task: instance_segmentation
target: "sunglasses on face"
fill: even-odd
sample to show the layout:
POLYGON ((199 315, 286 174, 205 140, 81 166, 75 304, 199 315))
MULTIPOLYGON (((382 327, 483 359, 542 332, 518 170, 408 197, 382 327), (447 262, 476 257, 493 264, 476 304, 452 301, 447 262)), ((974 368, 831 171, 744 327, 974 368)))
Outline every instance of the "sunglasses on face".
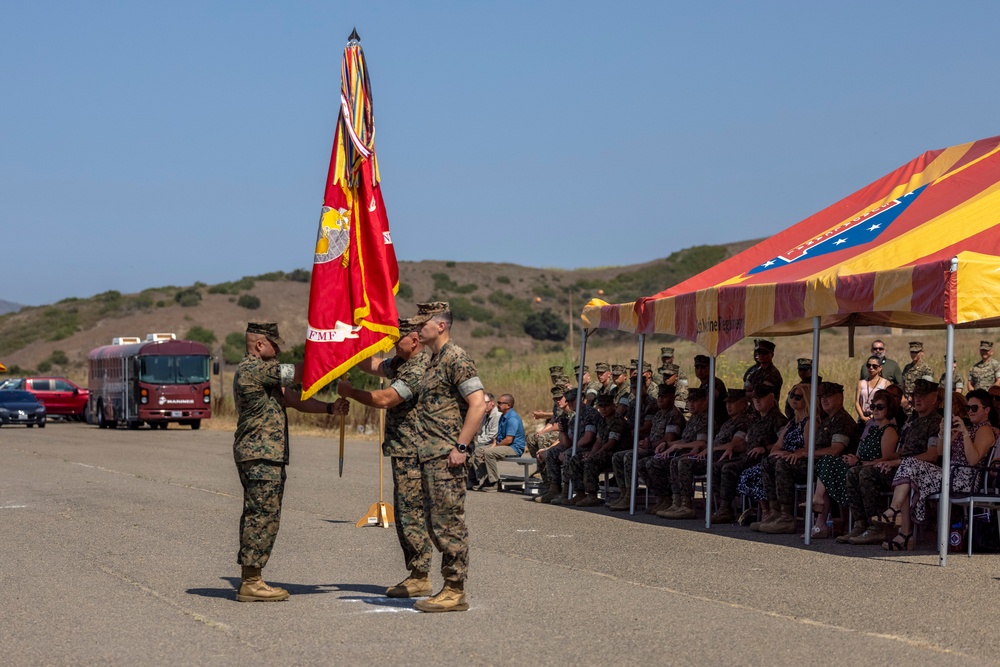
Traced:
POLYGON ((971 404, 971 403, 967 406, 969 413, 976 413, 981 409, 985 409, 985 406, 981 406, 976 404, 971 404))
POLYGON ((872 351, 882 351, 886 348, 882 347, 874 347, 874 345, 871 349, 872 349, 872 351))
POLYGON ((884 410, 888 407, 885 403, 876 403, 871 406, 872 410, 884 410))
POLYGON ((867 364, 867 367, 873 369, 877 369, 881 368, 881 365, 877 364, 867 364))
POLYGON ((798 401, 803 399, 804 395, 800 393, 789 393, 788 397, 789 399, 798 401))

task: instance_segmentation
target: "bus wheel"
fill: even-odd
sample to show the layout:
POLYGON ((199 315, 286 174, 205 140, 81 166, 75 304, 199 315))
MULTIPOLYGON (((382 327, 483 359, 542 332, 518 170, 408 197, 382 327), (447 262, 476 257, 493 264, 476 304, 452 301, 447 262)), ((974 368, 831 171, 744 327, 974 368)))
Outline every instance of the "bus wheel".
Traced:
POLYGON ((108 425, 104 415, 103 404, 102 402, 98 402, 97 407, 97 424, 99 428, 104 429, 108 428, 108 425))
POLYGON ((192 430, 199 430, 201 426, 201 420, 199 419, 195 419, 190 421, 190 425, 192 430))

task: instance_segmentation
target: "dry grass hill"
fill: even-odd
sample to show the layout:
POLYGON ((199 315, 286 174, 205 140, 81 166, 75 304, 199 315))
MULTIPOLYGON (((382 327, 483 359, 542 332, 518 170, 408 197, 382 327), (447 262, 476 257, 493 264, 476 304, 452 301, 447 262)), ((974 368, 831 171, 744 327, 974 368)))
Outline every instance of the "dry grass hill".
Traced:
MULTIPOLYGON (((121 335, 143 336, 150 332, 174 332, 179 336, 205 340, 222 353, 226 336, 243 331, 247 319, 277 320, 289 345, 301 342, 306 326, 309 272, 299 270, 288 273, 276 272, 216 285, 169 286, 149 289, 137 294, 103 293, 87 299, 66 299, 50 306, 29 307, 0 316, 0 360, 14 373, 55 372, 83 380, 88 351, 121 335)), ((455 334, 476 357, 504 358, 563 348, 568 324, 588 299, 599 294, 607 301, 628 300, 666 288, 748 246, 748 242, 726 246, 698 246, 646 264, 621 267, 569 270, 522 267, 512 264, 470 263, 443 261, 401 262, 398 307, 403 317, 414 313, 417 301, 450 300, 457 319, 455 334), (534 337, 525 333, 527 322, 533 322, 534 337)))

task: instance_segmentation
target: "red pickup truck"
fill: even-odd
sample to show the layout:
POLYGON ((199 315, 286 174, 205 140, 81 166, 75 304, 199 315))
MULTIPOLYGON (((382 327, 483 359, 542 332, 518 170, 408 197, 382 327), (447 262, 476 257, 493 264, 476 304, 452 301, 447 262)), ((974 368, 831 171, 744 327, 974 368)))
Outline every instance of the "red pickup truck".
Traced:
POLYGON ((80 387, 68 379, 61 377, 28 377, 7 380, 3 384, 3 389, 25 390, 35 395, 39 402, 43 404, 46 408, 47 415, 64 415, 78 421, 83 421, 89 394, 87 389, 80 387))

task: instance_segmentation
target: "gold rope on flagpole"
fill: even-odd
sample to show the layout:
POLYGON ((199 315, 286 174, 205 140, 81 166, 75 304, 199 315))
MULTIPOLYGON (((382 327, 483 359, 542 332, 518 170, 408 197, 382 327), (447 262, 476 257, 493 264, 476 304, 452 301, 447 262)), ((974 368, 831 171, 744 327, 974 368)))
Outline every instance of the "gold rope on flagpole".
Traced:
MULTIPOLYGON (((379 500, 371 505, 366 514, 357 521, 356 527, 375 526, 386 528, 394 521, 394 513, 392 505, 383 501, 383 458, 380 444, 384 441, 385 415, 384 410, 379 410, 379 427, 378 431, 379 445, 376 449, 378 458, 379 480, 379 500)), ((384 377, 380 382, 380 390, 384 385, 384 377)))

